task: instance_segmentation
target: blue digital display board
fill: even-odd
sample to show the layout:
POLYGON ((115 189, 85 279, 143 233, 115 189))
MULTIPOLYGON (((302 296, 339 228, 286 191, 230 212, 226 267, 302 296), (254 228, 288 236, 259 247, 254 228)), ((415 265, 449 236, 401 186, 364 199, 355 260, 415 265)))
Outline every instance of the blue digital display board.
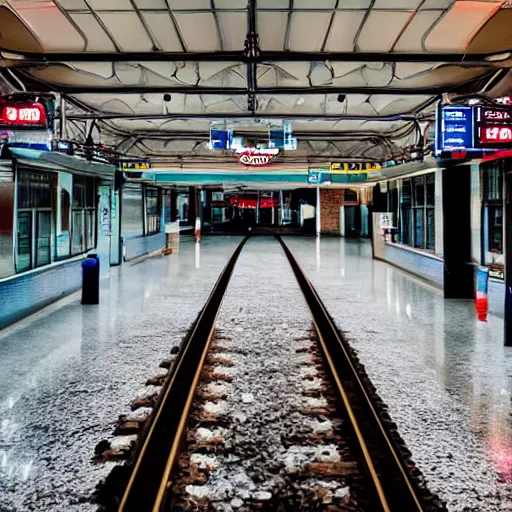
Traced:
POLYGON ((220 129, 212 128, 210 131, 210 149, 230 149, 232 142, 232 137, 233 135, 231 130, 220 129))
POLYGON ((474 129, 473 111, 472 107, 466 106, 443 106, 438 113, 437 123, 438 123, 437 151, 444 151, 448 150, 455 151, 469 150, 475 147, 473 139, 474 129))

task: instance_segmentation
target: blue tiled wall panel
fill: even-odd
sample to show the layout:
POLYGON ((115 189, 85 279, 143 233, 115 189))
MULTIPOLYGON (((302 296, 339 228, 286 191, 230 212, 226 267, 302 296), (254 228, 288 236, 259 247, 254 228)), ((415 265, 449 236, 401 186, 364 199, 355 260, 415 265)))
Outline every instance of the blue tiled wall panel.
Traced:
POLYGON ((143 237, 132 238, 126 240, 126 259, 127 261, 152 252, 165 247, 166 241, 165 233, 160 233, 155 235, 143 237))
POLYGON ((504 282, 500 281, 489 280, 488 292, 488 296, 489 312, 498 316, 503 317, 504 313, 505 290, 505 286, 504 282))
POLYGON ((384 260, 415 275, 416 275, 442 288, 444 283, 444 265, 443 261, 435 259, 398 247, 386 243, 384 254, 385 252, 384 260))
POLYGON ((35 273, 23 274, 10 280, 0 281, 0 329, 5 327, 67 295, 75 291, 81 287, 81 260, 75 261, 35 273))

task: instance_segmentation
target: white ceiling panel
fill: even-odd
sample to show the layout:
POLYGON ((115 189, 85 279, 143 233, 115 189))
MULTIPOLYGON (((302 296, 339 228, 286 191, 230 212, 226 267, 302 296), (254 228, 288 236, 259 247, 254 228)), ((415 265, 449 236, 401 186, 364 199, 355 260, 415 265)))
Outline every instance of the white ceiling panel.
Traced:
POLYGON ((146 12, 142 14, 162 50, 172 52, 182 51, 182 47, 180 43, 179 38, 171 19, 167 13, 154 13, 146 12))
MULTIPOLYGON (((133 6, 131 5, 130 0, 108 0, 108 10, 132 10, 133 6)), ((107 8, 106 2, 103 0, 87 0, 87 2, 92 9, 97 10, 101 10, 107 8)))
POLYGON ((372 7, 375 9, 404 9, 412 11, 419 7, 423 0, 376 0, 372 7))
POLYGON ((310 9, 314 8, 315 9, 334 9, 336 2, 335 0, 294 0, 293 5, 294 9, 308 8, 310 9))
POLYGON ((334 18, 333 22, 327 42, 325 50, 331 52, 337 52, 352 51, 354 46, 354 39, 364 16, 364 11, 345 11, 343 12, 337 12, 334 18))
POLYGON ((246 38, 246 25, 247 15, 244 11, 239 13, 218 13, 217 15, 219 22, 224 51, 234 51, 239 50, 244 47, 244 42, 246 38))
POLYGON ((433 10, 431 11, 425 11, 417 13, 412 19, 394 46, 393 50, 400 52, 421 52, 425 50, 423 47, 423 40, 424 36, 428 31, 441 17, 444 11, 433 10))
POLYGON ((268 50, 281 51, 284 49, 286 29, 288 14, 283 12, 258 12, 257 23, 259 36, 260 46, 263 51, 270 51, 268 50))
POLYGON ((79 13, 75 14, 71 14, 72 19, 76 22, 85 35, 87 40, 87 44, 86 51, 114 51, 115 48, 111 40, 92 14, 82 14, 79 13))
POLYGON ((320 51, 329 23, 331 17, 331 13, 315 13, 295 12, 292 16, 291 28, 290 33, 289 49, 295 51, 320 51))
POLYGON ((197 51, 220 51, 220 43, 218 38, 218 34, 213 15, 208 13, 202 14, 174 14, 186 44, 187 50, 192 52, 197 51))
POLYGON ((258 0, 257 7, 260 9, 286 9, 288 8, 290 4, 290 0, 258 0))
POLYGON ((375 12, 371 12, 363 27, 357 42, 357 47, 359 51, 368 52, 386 52, 390 50, 392 46, 410 15, 408 12, 379 11, 375 12))
POLYGON ((160 9, 164 10, 167 9, 166 5, 165 0, 134 0, 136 5, 139 9, 160 9))
POLYGON ((500 3, 488 2, 457 1, 454 5, 427 36, 425 40, 425 47, 427 51, 435 52, 454 51, 464 51, 478 31, 484 24, 500 7, 500 3))
POLYGON ((123 51, 152 51, 152 42, 138 16, 135 13, 121 12, 119 13, 102 13, 99 15, 110 32, 123 51))
POLYGON ((211 4, 210 0, 168 0, 170 5, 171 9, 184 10, 195 10, 199 9, 204 10, 211 10, 211 4))

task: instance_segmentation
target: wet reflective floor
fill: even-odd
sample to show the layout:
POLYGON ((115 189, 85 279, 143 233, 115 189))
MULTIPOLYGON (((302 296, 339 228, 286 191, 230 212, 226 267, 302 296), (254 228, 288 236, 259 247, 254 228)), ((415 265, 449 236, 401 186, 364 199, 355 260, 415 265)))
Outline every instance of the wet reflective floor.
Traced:
MULTIPOLYGON (((81 307, 77 295, 0 334, 0 512, 35 510, 68 511, 92 510, 87 500, 96 483, 110 471, 109 465, 97 466, 91 462, 96 443, 111 436, 118 415, 127 412, 130 403, 171 347, 178 344, 204 303, 218 275, 239 241, 239 237, 205 237, 199 248, 192 242, 181 243, 179 256, 151 258, 113 271, 111 279, 102 282, 101 306, 81 307)), ((477 321, 473 302, 445 301, 441 292, 382 262, 372 260, 370 243, 334 238, 290 237, 284 238, 307 273, 339 327, 358 353, 432 490, 446 500, 451 511, 489 511, 512 510, 512 349, 503 347, 503 320, 490 315, 487 324, 477 321)), ((275 248, 275 240, 260 238, 257 243, 262 253, 275 248)), ((254 287, 255 301, 262 299, 254 287)), ((269 291, 280 283, 268 283, 269 291)))
POLYGON ((129 404, 144 387, 146 380, 158 370, 158 364, 182 338, 200 310, 224 265, 241 238, 222 238, 205 240, 198 251, 193 241, 181 243, 179 256, 157 257, 113 269, 110 280, 102 280, 100 306, 80 306, 80 296, 75 295, 0 333, 0 512, 96 510, 87 500, 97 483, 110 472, 110 464, 98 465, 92 462, 95 446, 100 440, 111 438, 118 415, 129 412, 129 404))
POLYGON ((512 510, 512 348, 503 347, 503 319, 490 315, 486 324, 477 320, 474 302, 444 300, 440 291, 383 262, 372 260, 370 243, 345 239, 323 238, 319 241, 287 237, 286 241, 307 273, 337 324, 357 351, 379 393, 390 409, 390 413, 431 487, 448 502, 450 510, 512 510))

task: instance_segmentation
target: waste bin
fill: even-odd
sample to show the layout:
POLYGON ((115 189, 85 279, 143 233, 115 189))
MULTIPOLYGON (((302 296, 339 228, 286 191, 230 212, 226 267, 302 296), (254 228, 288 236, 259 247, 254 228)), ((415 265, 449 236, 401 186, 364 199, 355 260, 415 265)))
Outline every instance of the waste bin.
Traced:
POLYGON ((99 292, 100 270, 100 262, 97 254, 89 254, 86 259, 82 263, 82 295, 81 304, 99 304, 99 292))
POLYGON ((488 290, 489 272, 488 268, 484 267, 478 267, 476 274, 476 298, 475 302, 476 304, 477 316, 480 321, 487 321, 488 307, 488 290))

